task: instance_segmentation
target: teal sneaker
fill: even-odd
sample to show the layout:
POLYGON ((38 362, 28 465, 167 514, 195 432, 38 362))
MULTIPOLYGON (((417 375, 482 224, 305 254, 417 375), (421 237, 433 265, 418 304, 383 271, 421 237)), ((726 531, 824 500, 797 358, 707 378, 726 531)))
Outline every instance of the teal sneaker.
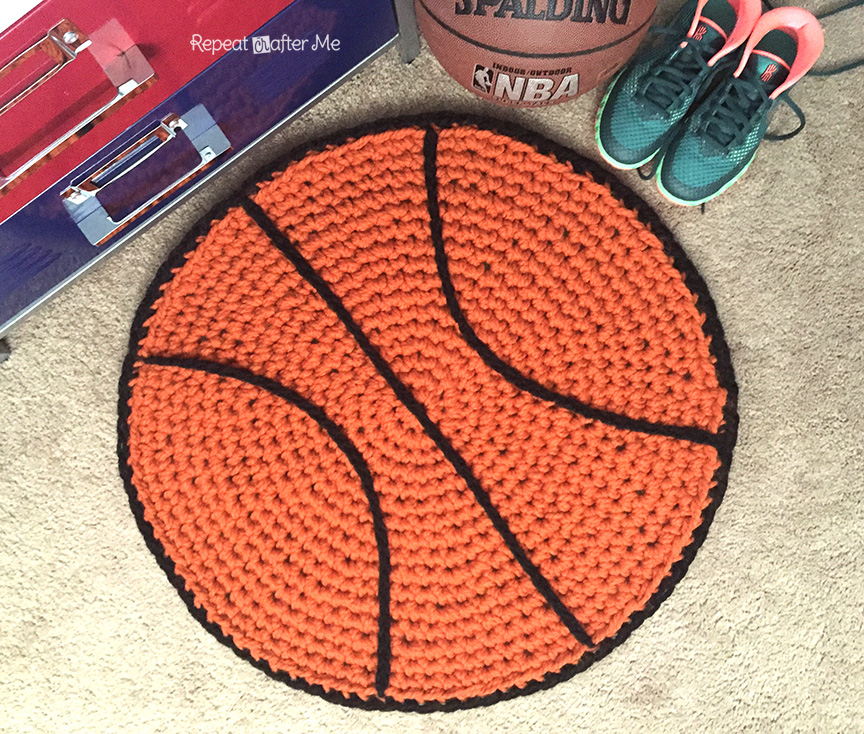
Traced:
POLYGON ((674 134, 679 123, 694 103, 702 96, 718 72, 731 69, 732 61, 729 55, 747 39, 761 12, 761 0, 691 0, 685 4, 669 27, 651 29, 656 33, 664 34, 666 39, 631 62, 612 82, 599 107, 595 128, 595 136, 600 154, 610 165, 624 169, 637 168, 650 161, 674 134))
POLYGON ((657 185, 662 194, 675 203, 686 205, 702 204, 723 192, 742 176, 754 158, 762 139, 786 139, 801 131, 804 120, 802 112, 784 93, 811 69, 824 45, 822 30, 815 16, 800 8, 784 7, 769 11, 759 19, 748 41, 737 69, 719 84, 698 107, 670 142, 656 172, 657 185), (790 106, 800 120, 798 129, 785 135, 768 135, 767 130, 771 114, 782 100, 790 106))

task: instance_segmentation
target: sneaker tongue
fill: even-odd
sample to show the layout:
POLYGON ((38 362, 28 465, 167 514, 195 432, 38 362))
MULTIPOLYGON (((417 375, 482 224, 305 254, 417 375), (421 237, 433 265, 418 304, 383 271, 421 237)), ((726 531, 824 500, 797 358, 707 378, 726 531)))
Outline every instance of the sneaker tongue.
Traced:
POLYGON ((711 56, 721 49, 727 38, 725 31, 724 33, 719 25, 703 16, 700 16, 695 29, 691 37, 695 40, 701 41, 711 56))
POLYGON ((745 73, 753 80, 759 79, 767 94, 773 91, 788 77, 788 71, 784 63, 774 56, 765 54, 758 50, 754 50, 745 66, 745 73))

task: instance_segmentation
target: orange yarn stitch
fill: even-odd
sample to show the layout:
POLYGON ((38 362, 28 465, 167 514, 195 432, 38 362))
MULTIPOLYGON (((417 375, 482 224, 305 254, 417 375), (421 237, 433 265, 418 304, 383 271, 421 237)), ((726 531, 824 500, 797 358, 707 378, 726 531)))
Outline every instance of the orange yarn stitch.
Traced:
POLYGON ((161 272, 139 314, 121 387, 121 465, 142 530, 193 611, 217 636, 273 676, 334 700, 374 708, 452 708, 490 702, 550 685, 577 672, 626 637, 660 602, 683 574, 719 502, 735 436, 735 386, 725 345, 705 287, 661 224, 618 183, 573 154, 538 138, 477 121, 400 122, 304 153, 192 234, 161 272))

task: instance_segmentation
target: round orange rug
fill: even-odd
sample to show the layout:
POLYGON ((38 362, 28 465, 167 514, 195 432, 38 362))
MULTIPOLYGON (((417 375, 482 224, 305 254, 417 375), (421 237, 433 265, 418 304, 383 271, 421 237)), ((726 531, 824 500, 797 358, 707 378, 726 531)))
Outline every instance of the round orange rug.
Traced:
POLYGON ((120 387, 120 467, 141 532, 194 616, 220 640, 273 677, 331 700, 358 706, 427 711, 481 705, 544 688, 572 676, 619 644, 667 597, 700 546, 723 493, 736 434, 736 389, 727 346, 705 285, 658 217, 614 178, 572 152, 524 131, 475 118, 397 120, 302 149, 203 220, 161 268, 137 315, 120 387))

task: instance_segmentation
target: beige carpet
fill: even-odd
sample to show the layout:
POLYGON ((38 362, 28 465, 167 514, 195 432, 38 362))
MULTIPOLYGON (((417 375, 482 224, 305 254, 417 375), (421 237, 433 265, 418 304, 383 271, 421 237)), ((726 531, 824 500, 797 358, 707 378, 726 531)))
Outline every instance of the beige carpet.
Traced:
MULTIPOLYGON (((633 173, 622 177, 655 207, 689 253, 713 293, 730 345, 740 387, 741 430, 726 497, 702 550, 669 601, 623 645, 584 673, 546 692, 467 712, 427 715, 365 712, 344 708, 274 682, 222 646, 192 618, 145 546, 127 504, 115 456, 117 383, 133 314, 159 264, 197 217, 268 159, 311 137, 392 114, 437 109, 471 110, 503 115, 595 158, 592 122, 599 94, 543 111, 502 111, 484 105, 448 79, 427 51, 409 67, 392 51, 366 70, 23 324, 11 335, 12 359, 0 367, 0 732, 290 732, 295 733, 436 732, 864 732, 864 291, 864 111, 861 70, 835 79, 806 79, 794 92, 809 117, 806 131, 788 143, 765 143, 749 173, 702 214, 667 204, 633 173)), ((851 18, 830 25, 828 62, 858 48, 851 18)))

